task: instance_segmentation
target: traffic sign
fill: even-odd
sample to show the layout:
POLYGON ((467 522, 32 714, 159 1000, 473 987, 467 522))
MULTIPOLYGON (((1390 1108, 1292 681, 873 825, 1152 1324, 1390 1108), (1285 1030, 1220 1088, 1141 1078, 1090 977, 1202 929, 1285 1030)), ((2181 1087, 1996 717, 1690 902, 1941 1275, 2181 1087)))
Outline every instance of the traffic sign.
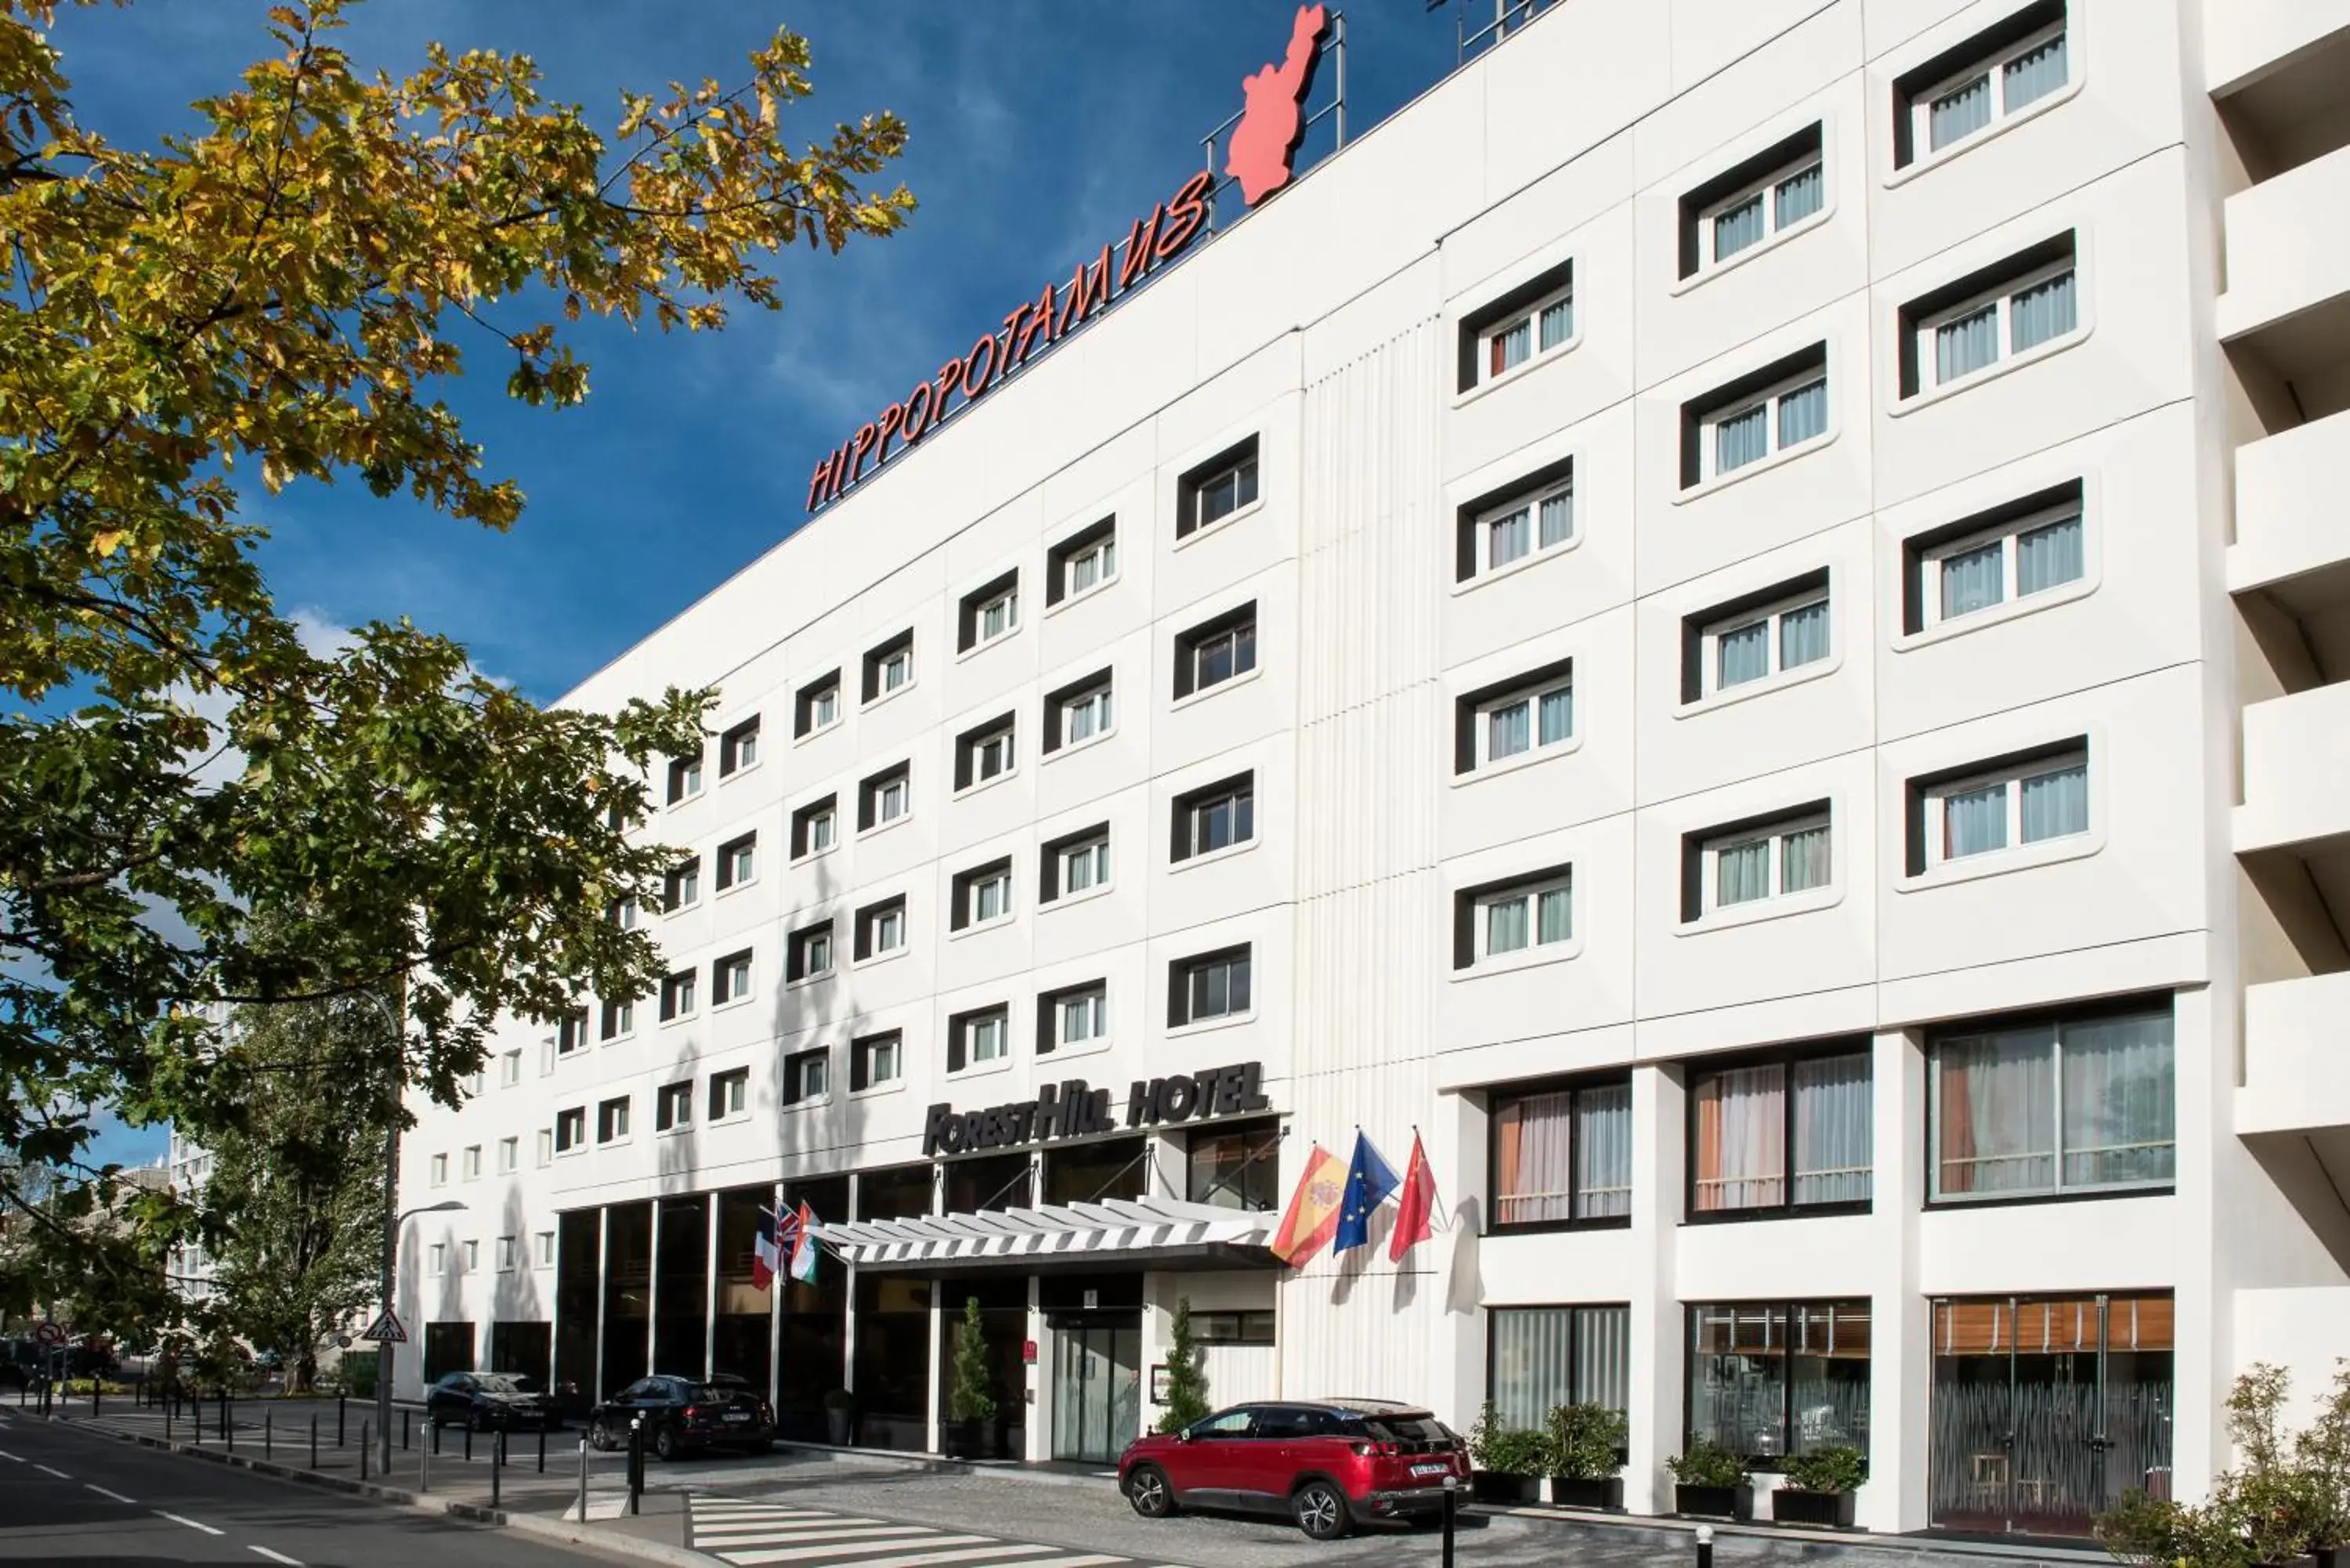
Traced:
POLYGON ((67 1329, 58 1324, 45 1321, 35 1326, 34 1336, 38 1344, 45 1346, 54 1346, 64 1343, 68 1336, 67 1329))
POLYGON ((335 1344, 338 1349, 348 1350, 354 1342, 349 1334, 338 1333, 335 1337, 335 1344))
POLYGON ((384 1344, 400 1345, 409 1343, 409 1336, 394 1312, 387 1309, 359 1335, 361 1339, 384 1344))

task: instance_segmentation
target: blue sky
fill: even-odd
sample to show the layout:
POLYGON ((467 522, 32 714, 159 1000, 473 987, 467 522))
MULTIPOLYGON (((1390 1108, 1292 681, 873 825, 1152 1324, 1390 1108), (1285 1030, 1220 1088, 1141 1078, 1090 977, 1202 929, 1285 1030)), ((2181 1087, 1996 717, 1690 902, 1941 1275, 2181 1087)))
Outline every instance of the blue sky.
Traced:
MULTIPOLYGON (((783 26, 810 38, 816 93, 785 126, 796 142, 823 140, 834 121, 888 108, 909 121, 910 148, 898 171, 921 204, 904 232, 834 255, 800 250, 779 260, 785 309, 738 312, 729 331, 695 337, 593 324, 575 339, 595 370, 588 403, 557 414, 507 403, 499 357, 479 349, 474 376, 444 393, 486 451, 486 471, 519 481, 530 507, 513 533, 499 536, 349 484, 245 497, 274 535, 261 556, 279 603, 341 626, 402 615, 468 644, 480 667, 549 701, 790 532, 801 520, 808 473, 822 454, 1050 279, 1060 280, 1201 164, 1200 136, 1240 107, 1240 79, 1285 47, 1295 0, 834 0, 823 5, 696 0, 380 0, 358 7, 343 43, 361 66, 400 73, 418 62, 425 40, 533 55, 552 97, 580 103, 607 125, 621 88, 654 91, 671 78, 739 80, 744 54, 783 26)), ((241 67, 268 50, 262 0, 140 0, 60 16, 55 29, 82 119, 119 141, 141 145, 187 123, 190 100, 232 86, 241 67)), ((1454 19, 1418 0, 1357 0, 1348 12, 1347 115, 1357 134, 1437 80, 1453 64, 1454 19)), ((156 1137, 128 1133, 105 1140, 109 1158, 154 1158, 156 1137)), ((1326 126, 1306 143, 1305 161, 1327 148, 1326 126)))

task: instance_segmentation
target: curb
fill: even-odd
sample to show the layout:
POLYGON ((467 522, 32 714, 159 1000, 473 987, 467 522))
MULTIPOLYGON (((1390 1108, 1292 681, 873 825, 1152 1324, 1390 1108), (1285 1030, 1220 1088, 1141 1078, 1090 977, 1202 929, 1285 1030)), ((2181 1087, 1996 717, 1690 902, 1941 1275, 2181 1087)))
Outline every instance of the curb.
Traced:
POLYGON ((1716 1542, 1735 1540, 1754 1544, 1768 1561, 1801 1561, 1858 1554, 1871 1554, 1889 1563, 1904 1560, 1948 1563, 1973 1560, 2021 1568, 2076 1568, 2112 1562, 2105 1552, 2093 1546, 2072 1552, 2058 1546, 2003 1544, 1845 1530, 1825 1530, 1664 1516, 1606 1516, 1539 1506, 1481 1506, 1461 1511, 1558 1528, 1585 1540, 1624 1542, 1628 1540, 1677 1553, 1687 1551, 1696 1530, 1710 1526, 1716 1542))

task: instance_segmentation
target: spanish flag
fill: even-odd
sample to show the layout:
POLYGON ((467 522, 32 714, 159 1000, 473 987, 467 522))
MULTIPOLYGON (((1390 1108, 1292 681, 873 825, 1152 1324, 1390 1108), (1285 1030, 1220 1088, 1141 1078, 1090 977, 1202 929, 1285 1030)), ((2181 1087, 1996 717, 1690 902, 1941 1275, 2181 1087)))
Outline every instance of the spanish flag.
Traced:
POLYGON ((1347 1177, 1346 1164, 1316 1144, 1310 1149, 1305 1169, 1271 1247, 1272 1253, 1292 1267, 1302 1267, 1332 1241, 1339 1221, 1347 1177))

